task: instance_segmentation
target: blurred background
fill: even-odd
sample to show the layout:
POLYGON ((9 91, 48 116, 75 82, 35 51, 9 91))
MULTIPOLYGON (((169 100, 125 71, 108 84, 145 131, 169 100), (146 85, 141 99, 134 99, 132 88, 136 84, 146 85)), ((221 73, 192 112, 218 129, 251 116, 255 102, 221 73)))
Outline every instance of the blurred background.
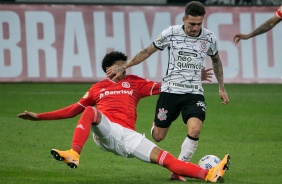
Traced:
MULTIPOLYGON (((0 82, 94 82, 104 79, 105 74, 101 69, 101 61, 106 53, 115 50, 126 53, 130 59, 142 49, 152 43, 163 30, 172 25, 183 24, 182 19, 184 12, 185 6, 189 1, 181 0, 56 0, 2 0, 0 4, 0 82)), ((277 0, 200 0, 206 7, 206 14, 204 18, 203 27, 212 31, 217 36, 219 52, 223 63, 225 83, 269 83, 282 84, 282 49, 282 24, 278 24, 275 28, 266 33, 248 40, 243 40, 236 44, 232 41, 236 33, 249 33, 275 14, 282 2, 277 0)), ((167 50, 151 56, 147 61, 128 69, 127 72, 159 82, 166 72, 168 57, 167 50)), ((211 67, 211 59, 206 57, 205 67, 211 67)), ((213 82, 217 82, 214 77, 213 82)))
MULTIPOLYGON (((118 3, 117 2, 116 0, 1 0, 2 3, 5 2, 30 3, 90 3, 107 4, 107 3, 111 4, 148 4, 146 5, 155 4, 164 5, 168 4, 172 5, 173 4, 177 5, 181 5, 185 4, 190 1, 180 0, 119 0, 118 3)), ((279 5, 281 4, 281 0, 198 0, 201 2, 206 5, 254 5, 258 6, 273 5, 279 5)))

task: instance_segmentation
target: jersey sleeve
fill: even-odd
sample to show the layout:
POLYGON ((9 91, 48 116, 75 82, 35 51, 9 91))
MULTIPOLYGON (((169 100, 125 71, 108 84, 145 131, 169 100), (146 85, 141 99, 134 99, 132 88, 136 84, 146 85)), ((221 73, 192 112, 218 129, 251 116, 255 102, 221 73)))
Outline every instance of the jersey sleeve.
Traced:
POLYGON ((70 105, 61 109, 56 110, 48 112, 40 113, 38 115, 38 119, 41 120, 55 120, 62 119, 71 118, 79 114, 84 111, 84 107, 83 107, 77 103, 70 105))
POLYGON ((282 19, 282 6, 280 6, 280 8, 276 11, 276 15, 280 18, 282 19))
POLYGON ((136 79, 135 79, 137 83, 137 90, 140 96, 143 97, 159 94, 160 92, 160 84, 156 83, 153 81, 151 81, 147 79, 141 78, 136 76, 136 79))
POLYGON ((211 36, 210 40, 211 38, 211 43, 209 48, 207 52, 207 55, 212 56, 216 55, 218 51, 217 39, 214 34, 209 35, 211 36))
POLYGON ((100 91, 97 86, 98 85, 93 85, 85 94, 79 101, 78 103, 82 106, 86 107, 89 106, 93 106, 95 105, 97 101, 97 97, 96 92, 99 91, 100 91))
POLYGON ((154 41, 153 43, 155 47, 159 49, 159 50, 163 50, 170 44, 168 36, 169 37, 171 34, 171 30, 169 26, 168 28, 161 32, 158 36, 154 41))

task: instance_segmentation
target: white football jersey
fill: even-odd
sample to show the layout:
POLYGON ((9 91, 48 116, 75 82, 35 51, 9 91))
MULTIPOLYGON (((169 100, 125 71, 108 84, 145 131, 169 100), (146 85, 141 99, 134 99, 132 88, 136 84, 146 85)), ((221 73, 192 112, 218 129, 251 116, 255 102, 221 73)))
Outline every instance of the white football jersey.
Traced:
POLYGON ((201 71, 204 66, 204 63, 206 55, 214 56, 218 52, 217 41, 214 33, 204 28, 202 28, 200 35, 197 37, 191 37, 185 34, 183 29, 183 25, 175 25, 169 27, 163 31, 153 43, 158 49, 163 50, 167 47, 169 54, 168 68, 162 82, 161 91, 164 92, 179 94, 191 93, 194 94, 202 94, 203 96, 204 91, 202 86, 201 77, 201 71))

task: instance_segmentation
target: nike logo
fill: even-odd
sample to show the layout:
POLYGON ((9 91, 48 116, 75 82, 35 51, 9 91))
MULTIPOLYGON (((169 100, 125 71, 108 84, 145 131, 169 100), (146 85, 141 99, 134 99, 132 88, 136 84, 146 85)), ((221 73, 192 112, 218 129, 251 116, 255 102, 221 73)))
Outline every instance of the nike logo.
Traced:
POLYGON ((214 176, 212 180, 215 179, 216 179, 220 176, 216 174, 215 177, 214 176))

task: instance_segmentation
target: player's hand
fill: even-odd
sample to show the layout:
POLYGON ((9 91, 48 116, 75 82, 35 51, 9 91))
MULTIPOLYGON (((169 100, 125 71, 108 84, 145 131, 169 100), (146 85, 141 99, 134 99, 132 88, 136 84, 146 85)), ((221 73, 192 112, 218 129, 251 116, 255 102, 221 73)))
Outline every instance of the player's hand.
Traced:
POLYGON ((250 36, 249 35, 238 33, 240 34, 236 34, 233 38, 234 43, 237 44, 241 39, 245 40, 250 38, 250 36))
POLYGON ((122 75, 126 68, 122 65, 112 65, 111 67, 106 70, 106 74, 108 78, 113 79, 111 80, 115 81, 122 75))
POLYGON ((212 79, 213 73, 210 71, 214 69, 211 68, 205 69, 205 66, 201 71, 201 80, 203 81, 207 80, 205 81, 212 82, 211 77, 212 79))
POLYGON ((220 103, 224 104, 228 104, 229 102, 228 94, 227 93, 224 88, 222 91, 220 88, 219 93, 219 94, 221 97, 222 102, 220 103))
POLYGON ((36 113, 26 111, 17 115, 20 119, 21 118, 27 120, 37 121, 38 119, 38 117, 36 113))

